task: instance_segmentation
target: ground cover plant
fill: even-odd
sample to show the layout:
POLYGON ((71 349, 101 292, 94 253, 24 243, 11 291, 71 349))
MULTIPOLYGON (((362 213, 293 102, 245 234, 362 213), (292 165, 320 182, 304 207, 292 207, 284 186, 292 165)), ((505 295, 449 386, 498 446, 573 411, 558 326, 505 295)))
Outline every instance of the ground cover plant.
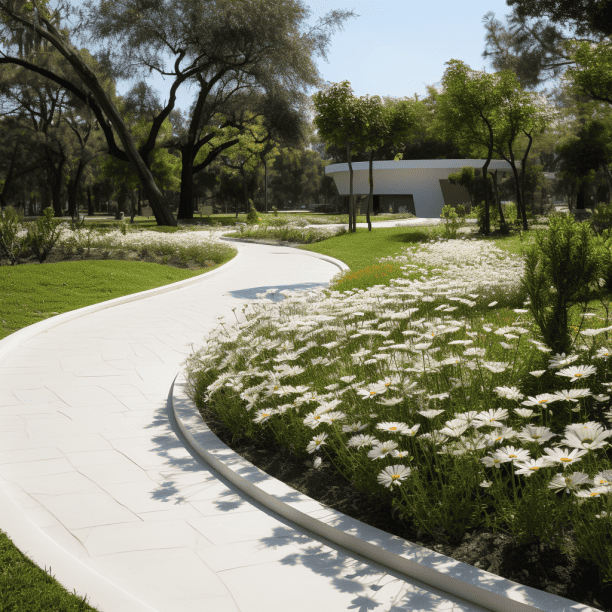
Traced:
MULTIPOLYGON (((468 238, 445 240, 438 238, 404 247, 402 255, 376 258, 379 265, 399 265, 403 274, 369 287, 296 293, 281 291, 284 301, 265 300, 244 310, 245 319, 222 325, 187 363, 192 395, 198 404, 217 415, 232 435, 272 440, 316 469, 327 463, 353 487, 393 507, 399 519, 417 525, 421 531, 446 543, 460 543, 468 533, 482 528, 511 536, 519 543, 542 549, 550 544, 597 569, 601 597, 612 576, 611 509, 608 504, 612 473, 606 439, 611 435, 609 350, 609 293, 602 285, 605 269, 593 269, 580 300, 566 304, 571 344, 568 354, 552 353, 534 316, 534 288, 525 281, 526 254, 539 248, 535 269, 547 265, 536 236, 521 235, 498 240, 468 238)), ((357 233, 333 238, 304 248, 338 256, 352 239, 353 257, 364 257, 357 233)), ((577 232, 565 229, 575 250, 577 232)), ((550 275, 552 293, 562 286, 550 275)))

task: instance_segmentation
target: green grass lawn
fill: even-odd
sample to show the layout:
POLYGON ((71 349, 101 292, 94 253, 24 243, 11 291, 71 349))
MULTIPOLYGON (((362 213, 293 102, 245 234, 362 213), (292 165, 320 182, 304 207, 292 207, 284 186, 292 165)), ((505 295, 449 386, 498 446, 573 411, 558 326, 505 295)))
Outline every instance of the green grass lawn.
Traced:
POLYGON ((20 329, 55 315, 119 297, 166 285, 199 275, 203 270, 181 269, 148 262, 114 261, 99 261, 89 260, 62 262, 42 265, 32 264, 0 267, 0 339, 20 329))

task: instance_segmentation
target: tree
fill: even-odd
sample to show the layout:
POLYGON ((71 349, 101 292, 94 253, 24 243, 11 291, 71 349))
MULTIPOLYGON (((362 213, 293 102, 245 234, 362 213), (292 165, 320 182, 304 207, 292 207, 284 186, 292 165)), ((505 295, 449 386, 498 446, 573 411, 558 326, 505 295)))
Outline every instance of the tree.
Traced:
MULTIPOLYGON (((383 106, 379 95, 370 99, 368 95, 360 98, 365 122, 363 128, 363 134, 358 146, 368 151, 369 171, 369 199, 366 213, 369 232, 371 229, 370 209, 373 203, 373 160, 382 146, 386 145, 396 146, 407 137, 410 130, 414 125, 416 121, 410 105, 400 103, 396 105, 383 106)), ((401 154, 397 157, 401 159, 401 154)))
POLYGON ((459 172, 449 174, 448 179, 450 183, 459 185, 465 188, 468 192, 470 200, 470 208, 473 208, 476 194, 476 185, 477 181, 475 175, 475 170, 472 166, 467 166, 462 168, 459 172))
POLYGON ((524 183, 527 160, 533 141, 533 135, 544 132, 557 113, 542 95, 523 91, 514 73, 504 71, 500 85, 504 90, 504 100, 499 109, 499 117, 495 120, 496 128, 494 138, 494 147, 497 154, 510 163, 515 181, 517 214, 517 218, 522 220, 523 230, 527 231, 528 227, 524 197, 524 183), (528 140, 521 162, 521 173, 520 178, 516 164, 515 151, 513 147, 518 136, 525 136, 528 140))
MULTIPOLYGON (((132 71, 154 71, 172 80, 168 102, 153 122, 149 138, 140 151, 145 157, 154 149, 160 126, 174 108, 178 88, 185 84, 196 85, 196 98, 188 114, 177 130, 176 139, 167 145, 181 151, 182 167, 179 218, 191 218, 193 208, 193 175, 202 171, 227 149, 239 143, 228 139, 216 149, 211 149, 205 159, 194 165, 194 161, 199 151, 212 137, 204 128, 218 111, 227 116, 224 106, 236 92, 261 86, 267 92, 270 102, 264 112, 270 122, 266 127, 272 132, 275 124, 280 129, 289 110, 304 101, 304 95, 298 89, 320 85, 318 73, 311 56, 315 50, 324 56, 330 35, 325 30, 340 24, 353 12, 332 11, 307 33, 301 34, 298 27, 309 13, 298 0, 252 0, 248 2, 220 0, 129 0, 119 3, 104 0, 98 5, 88 1, 89 16, 96 43, 110 43, 103 53, 122 75, 132 71), (171 59, 170 66, 166 65, 168 55, 171 59)), ((223 128, 240 127, 229 121, 223 128)))
POLYGON ((597 169, 601 168, 604 172, 609 185, 611 186, 609 165, 612 161, 612 131, 609 126, 598 120, 593 120, 580 130, 577 137, 570 140, 558 147, 558 152, 561 156, 562 166, 561 175, 577 183, 579 187, 576 208, 585 209, 585 185, 594 180, 597 169))
POLYGON ((572 38, 563 31, 566 27, 574 31, 575 37, 592 42, 599 42, 612 33, 609 14, 607 19, 595 18, 597 8, 596 4, 601 4, 603 0, 588 0, 563 2, 531 1, 516 0, 507 2, 509 6, 515 6, 513 12, 507 16, 507 26, 495 19, 495 15, 491 10, 482 18, 487 31, 485 50, 482 55, 485 59, 490 57, 495 71, 512 70, 525 89, 535 89, 548 80, 559 77, 574 61, 564 48, 564 42, 572 38), (565 4, 572 9, 570 19, 569 14, 555 9, 555 5, 565 4), (596 10, 590 13, 589 8, 596 10))
MULTIPOLYGON (((478 146, 486 150, 487 157, 482 169, 482 176, 488 179, 488 167, 492 158, 495 144, 494 127, 500 116, 500 108, 507 97, 509 82, 513 73, 503 73, 491 74, 475 71, 461 61, 453 59, 446 63, 448 66, 442 80, 444 90, 440 94, 430 87, 430 91, 436 102, 436 117, 442 131, 453 139, 463 143, 463 148, 470 146, 478 146), (473 144, 467 145, 466 140, 473 144)), ((484 189, 484 207, 483 230, 486 236, 490 233, 489 190, 484 189)), ((502 205, 498 202, 501 224, 505 226, 502 205)))
POLYGON ((2 41, 13 46, 12 34, 25 29, 50 43, 65 59, 72 69, 77 84, 52 71, 44 69, 32 62, 0 52, 0 64, 15 64, 37 73, 56 82, 90 107, 102 129, 109 145, 109 153, 130 162, 134 167, 156 217, 159 225, 177 225, 171 212, 168 203, 156 184, 146 162, 137 149, 133 137, 123 122, 102 81, 84 54, 71 44, 66 30, 58 30, 52 22, 52 16, 44 3, 35 0, 17 6, 12 2, 0 1, 0 13, 4 19, 3 29, 12 35, 10 40, 6 35, 2 41), (123 150, 117 146, 114 133, 119 137, 123 150))
POLYGON ((349 232, 356 232, 356 222, 355 205, 353 193, 353 170, 351 160, 351 150, 364 140, 364 127, 366 123, 364 108, 353 95, 353 91, 348 80, 339 84, 333 83, 324 90, 313 95, 313 102, 317 113, 314 119, 314 123, 323 139, 338 147, 344 146, 349 167, 349 232))
POLYGON ((533 17, 547 16, 553 23, 562 23, 573 22, 578 36, 583 36, 588 33, 595 32, 608 36, 612 35, 612 1, 606 0, 506 0, 507 5, 515 8, 516 15, 522 19, 533 17))
MULTIPOLYGON (((263 126, 261 118, 257 123, 250 128, 248 133, 240 135, 238 145, 233 147, 222 157, 225 173, 232 175, 238 173, 242 180, 245 211, 248 214, 248 179, 257 169, 263 158, 270 163, 278 154, 278 150, 270 139, 269 135, 263 126)), ((236 202, 236 219, 238 216, 238 206, 236 202)))

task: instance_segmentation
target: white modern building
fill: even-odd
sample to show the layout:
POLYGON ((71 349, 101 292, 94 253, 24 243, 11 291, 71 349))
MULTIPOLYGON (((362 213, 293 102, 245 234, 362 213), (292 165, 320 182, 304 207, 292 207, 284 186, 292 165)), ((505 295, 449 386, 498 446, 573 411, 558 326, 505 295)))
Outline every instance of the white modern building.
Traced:
MULTIPOLYGON (((448 175, 460 171, 463 166, 470 166, 481 169, 486 160, 482 159, 446 159, 442 160, 419 160, 373 161, 374 196, 379 198, 379 212, 410 212, 420 218, 439 218, 445 203, 453 206, 471 202, 466 188, 452 184, 448 181, 448 175)), ((370 190, 369 183, 369 162, 353 162, 353 191, 360 214, 366 213, 370 190)), ((333 178, 340 195, 344 196, 349 195, 349 172, 348 163, 327 165, 325 172, 333 178)), ((487 171, 497 173, 499 182, 504 175, 511 172, 511 165, 504 160, 491 160, 487 171)))

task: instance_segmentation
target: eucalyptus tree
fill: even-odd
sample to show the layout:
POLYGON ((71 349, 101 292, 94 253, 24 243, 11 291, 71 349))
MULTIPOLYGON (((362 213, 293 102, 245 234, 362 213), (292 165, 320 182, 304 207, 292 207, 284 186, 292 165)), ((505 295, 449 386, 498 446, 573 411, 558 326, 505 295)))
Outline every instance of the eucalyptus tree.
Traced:
MULTIPOLYGON (((172 146, 181 152, 182 168, 179 218, 192 217, 193 175, 203 170, 228 148, 238 144, 238 139, 227 140, 199 163, 193 164, 200 149, 214 137, 204 129, 210 120, 237 91, 261 86, 269 93, 274 91, 275 107, 268 105, 267 112, 278 111, 281 99, 287 109, 303 103, 305 95, 299 90, 319 85, 318 72, 311 55, 316 51, 324 56, 329 40, 329 29, 342 24, 353 12, 333 11, 319 20, 319 24, 305 33, 300 32, 301 23, 310 13, 299 0, 253 0, 246 2, 226 0, 126 0, 120 3, 104 0, 98 4, 90 0, 86 4, 92 32, 97 43, 106 45, 105 55, 121 74, 156 72, 171 81, 168 101, 154 121, 147 142, 140 149, 145 156, 155 148, 159 127, 175 106, 177 90, 181 86, 195 86, 195 99, 172 146)), ((222 128, 238 127, 228 121, 222 128)))
POLYGON ((356 214, 353 190, 353 182, 354 174, 351 160, 353 147, 358 147, 364 139, 366 126, 365 107, 355 98, 349 80, 341 83, 334 83, 313 95, 312 99, 316 112, 314 123, 318 130, 321 137, 326 141, 338 147, 344 147, 349 168, 349 232, 356 232, 356 214))
MULTIPOLYGON (((492 74, 473 70, 462 61, 453 59, 446 63, 447 68, 442 79, 442 92, 437 92, 433 87, 428 88, 435 103, 436 119, 442 132, 454 140, 464 143, 474 143, 470 146, 486 151, 486 159, 482 169, 482 177, 488 181, 488 168, 492 158, 495 146, 495 131, 501 116, 501 108, 505 101, 513 73, 507 72, 492 74)), ((487 236, 490 232, 489 193, 488 187, 484 192, 484 206, 483 231, 487 236)), ((504 224, 503 209, 498 201, 501 223, 504 224)))

